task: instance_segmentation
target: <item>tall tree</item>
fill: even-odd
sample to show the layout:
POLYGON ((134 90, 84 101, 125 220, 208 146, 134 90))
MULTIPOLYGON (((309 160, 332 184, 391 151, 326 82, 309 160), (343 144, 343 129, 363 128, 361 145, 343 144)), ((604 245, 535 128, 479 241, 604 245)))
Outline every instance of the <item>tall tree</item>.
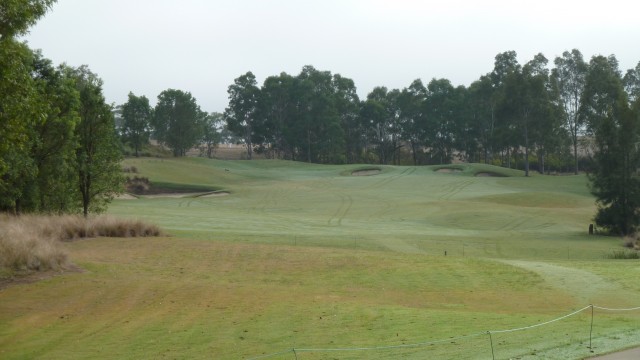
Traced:
POLYGON ((78 184, 81 197, 81 203, 84 216, 88 216, 88 212, 101 212, 117 193, 122 191, 123 180, 120 169, 121 153, 119 148, 111 106, 106 103, 102 91, 102 80, 85 66, 74 69, 67 69, 75 79, 80 101, 79 111, 80 121, 76 129, 78 144, 76 152, 76 162, 78 177, 78 184))
POLYGON ((518 140, 519 136, 516 124, 517 113, 515 107, 509 105, 512 99, 512 94, 506 89, 509 83, 514 85, 518 82, 515 80, 521 71, 521 66, 517 60, 517 53, 514 51, 508 51, 496 55, 494 63, 494 68, 490 75, 494 89, 492 100, 495 105, 495 112, 496 118, 494 132, 494 144, 497 150, 502 152, 506 151, 505 162, 503 159, 503 164, 510 168, 511 166, 511 153, 512 149, 518 149, 520 144, 518 140))
POLYGON ((427 86, 428 93, 426 101, 426 116, 430 128, 427 137, 428 145, 431 149, 432 158, 439 164, 446 164, 451 162, 455 138, 454 137, 455 128, 459 120, 459 112, 461 109, 461 104, 458 98, 458 93, 448 79, 432 79, 427 86))
POLYGON ((30 155, 31 142, 35 137, 35 123, 41 120, 46 107, 40 100, 36 84, 30 73, 33 58, 31 52, 26 45, 17 42, 10 38, 3 38, 0 42, 0 184, 0 207, 5 211, 19 212, 21 207, 22 190, 27 179, 32 179, 36 173, 36 166, 30 155))
POLYGON ((264 148, 259 150, 275 157, 286 159, 295 159, 295 153, 291 139, 291 129, 293 120, 294 98, 295 95, 293 90, 295 78, 283 72, 280 75, 268 77, 264 82, 260 92, 258 110, 260 120, 257 125, 259 127, 255 131, 258 133, 264 148))
MULTIPOLYGON (((356 91, 356 87, 354 81, 339 74, 334 74, 332 79, 334 106, 340 120, 341 131, 344 136, 344 148, 346 163, 354 163, 360 160, 362 148, 362 133, 359 127, 359 115, 360 101, 356 91)), ((341 151, 337 148, 336 151, 341 151)))
POLYGON ((640 180, 637 175, 637 170, 640 165, 640 152, 637 145, 640 142, 638 116, 629 109, 620 74, 615 57, 594 56, 589 63, 585 89, 582 99, 582 110, 587 119, 595 141, 594 170, 590 175, 591 189, 596 198, 598 208, 595 218, 596 224, 614 233, 625 235, 633 233, 640 223, 640 180))
POLYGON ((307 162, 334 163, 341 163, 345 161, 344 155, 344 134, 336 104, 335 89, 332 74, 328 71, 319 71, 312 66, 308 65, 303 67, 295 82, 294 92, 296 121, 292 129, 298 140, 297 150, 307 162))
POLYGON ((215 149, 222 140, 222 136, 219 131, 220 126, 223 121, 223 114, 215 112, 210 114, 204 113, 203 116, 203 133, 201 149, 201 154, 205 154, 209 158, 213 158, 213 153, 215 149))
POLYGON ((197 104, 196 100, 189 92, 173 89, 166 89, 158 95, 158 100, 154 110, 151 124, 154 130, 154 134, 157 140, 166 145, 172 150, 174 156, 184 156, 188 150, 198 144, 202 137, 202 112, 197 104))
POLYGON ((144 95, 139 97, 130 92, 128 95, 128 101, 122 105, 121 110, 123 122, 121 130, 121 135, 124 142, 130 144, 134 149, 135 156, 138 157, 142 146, 148 143, 150 132, 150 126, 152 115, 152 110, 149 104, 149 100, 144 95))
POLYGON ((476 141, 482 152, 482 159, 485 163, 489 163, 493 153, 494 146, 493 145, 496 116, 496 103, 494 95, 495 90, 492 84, 490 76, 480 76, 480 79, 471 84, 468 89, 467 104, 468 111, 467 115, 476 141))
POLYGON ((43 115, 35 124, 35 132, 32 141, 31 156, 35 163, 37 172, 35 177, 24 191, 25 199, 25 210, 34 211, 63 213, 77 211, 78 205, 78 196, 75 152, 78 145, 75 130, 80 120, 78 113, 80 104, 78 91, 76 87, 75 79, 66 72, 64 67, 54 68, 50 60, 43 58, 40 53, 36 51, 35 55, 32 73, 37 84, 42 102, 45 105, 43 115))
POLYGON ((640 98, 640 61, 636 66, 636 67, 627 71, 623 79, 623 83, 626 91, 629 98, 630 103, 634 103, 638 99, 640 98))
POLYGON ((584 91, 587 71, 587 64, 579 50, 573 49, 570 53, 567 51, 563 52, 562 57, 557 57, 554 62, 555 66, 552 73, 553 80, 557 87, 561 101, 565 123, 570 135, 573 148, 574 164, 574 173, 578 174, 579 169, 578 154, 578 146, 579 136, 583 134, 585 120, 581 115, 579 107, 581 98, 584 91))
POLYGON ((411 83, 409 87, 402 90, 397 99, 397 104, 399 112, 399 118, 401 130, 401 136, 403 140, 409 142, 411 150, 412 158, 414 166, 418 164, 418 154, 421 153, 421 149, 426 140, 426 110, 427 89, 419 78, 411 83))
POLYGON ((260 90, 257 86, 256 78, 252 72, 248 72, 234 80, 234 84, 230 85, 228 89, 229 99, 229 104, 224 113, 224 116, 229 130, 243 139, 247 148, 247 156, 250 161, 253 156, 253 140, 256 136, 255 131, 257 119, 258 101, 260 90))
POLYGON ((361 116, 368 134, 369 142, 373 145, 377 159, 380 164, 388 164, 392 159, 394 149, 395 116, 398 114, 394 111, 395 104, 391 103, 394 99, 394 95, 390 93, 386 87, 375 87, 367 96, 367 100, 362 103, 361 116))

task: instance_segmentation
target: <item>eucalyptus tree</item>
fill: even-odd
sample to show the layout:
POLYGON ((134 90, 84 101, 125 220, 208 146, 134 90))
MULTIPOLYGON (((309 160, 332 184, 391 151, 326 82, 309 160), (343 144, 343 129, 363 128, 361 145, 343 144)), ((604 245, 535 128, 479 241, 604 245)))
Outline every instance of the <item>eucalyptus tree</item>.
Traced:
POLYGON ((450 163, 452 159, 455 140, 455 133, 457 124, 460 118, 461 103, 458 98, 458 92, 448 79, 432 79, 427 86, 426 110, 427 126, 427 145, 431 150, 431 156, 437 163, 442 164, 450 163))
MULTIPOLYGON (((526 141, 536 153, 538 158, 538 171, 544 174, 546 159, 548 155, 561 149, 563 133, 563 119, 561 115, 559 94, 554 86, 547 66, 549 61, 540 53, 523 66, 524 82, 527 90, 525 103, 527 108, 521 109, 529 114, 524 119, 529 121, 525 122, 527 137, 526 141)), ((525 156, 525 164, 528 164, 529 157, 525 156)))
POLYGON ((223 121, 223 114, 215 112, 211 113, 202 113, 202 137, 200 149, 201 155, 205 155, 209 158, 213 158, 213 153, 215 149, 222 140, 222 135, 219 130, 223 121))
POLYGON ((297 144, 296 149, 301 157, 310 162, 334 163, 345 162, 344 151, 345 146, 344 133, 339 115, 336 109, 335 91, 332 74, 328 71, 320 71, 307 64, 296 78, 294 89, 295 99, 294 111, 296 120, 292 127, 292 133, 296 134, 297 144))
POLYGON ((293 90, 295 78, 283 72, 280 75, 267 77, 262 86, 259 93, 257 115, 260 119, 257 131, 260 136, 264 148, 259 150, 267 153, 271 152, 274 157, 287 159, 291 159, 295 158, 295 152, 292 146, 293 142, 291 137, 292 123, 294 119, 295 94, 293 90))
POLYGON ((418 154, 423 152, 421 150, 426 140, 426 109, 427 89, 419 78, 411 83, 409 87, 403 89, 397 98, 397 105, 399 112, 399 116, 401 139, 408 142, 411 149, 412 158, 414 166, 418 164, 418 154))
POLYGON ((135 156, 138 157, 142 146, 148 143, 151 130, 150 127, 152 115, 152 109, 149 104, 149 100, 144 96, 136 96, 131 91, 128 95, 128 100, 121 108, 122 123, 121 134, 123 141, 133 146, 135 156))
POLYGON ((344 136, 344 155, 347 163, 354 163, 360 161, 363 147, 363 132, 360 127, 359 116, 360 100, 357 94, 355 84, 353 80, 342 76, 339 74, 334 74, 332 79, 333 95, 335 109, 338 115, 344 136))
POLYGON ((629 98, 630 103, 633 103, 640 98, 640 61, 635 68, 628 70, 625 74, 623 78, 623 83, 626 91, 629 98))
POLYGON ((257 119, 256 113, 258 109, 258 102, 260 90, 257 86, 257 82, 255 76, 252 72, 248 72, 234 80, 234 84, 230 85, 228 89, 229 99, 229 103, 224 113, 224 115, 228 129, 236 135, 243 139, 247 148, 247 156, 250 161, 253 156, 253 141, 256 135, 255 130, 257 119))
POLYGON ((158 96, 158 100, 153 112, 151 124, 154 130, 154 134, 157 140, 171 149, 175 157, 184 156, 188 150, 199 144, 202 137, 203 128, 202 124, 203 120, 203 113, 198 105, 196 100, 189 92, 173 89, 168 89, 161 92, 158 96))
POLYGON ((637 175, 637 170, 640 166, 640 153, 638 146, 640 139, 640 131, 636 103, 634 107, 636 113, 629 109, 627 98, 615 57, 594 56, 591 60, 586 78, 585 90, 582 97, 581 109, 589 124, 589 128, 593 135, 595 148, 594 159, 594 170, 589 176, 592 194, 596 197, 597 211, 595 218, 596 224, 614 233, 625 235, 635 232, 640 222, 640 179, 637 175))
POLYGON ((79 112, 80 120, 75 130, 78 143, 76 150, 76 162, 79 188, 83 213, 85 217, 91 212, 99 212, 103 211, 116 194, 122 191, 123 180, 120 169, 121 153, 119 148, 111 106, 105 102, 102 92, 103 81, 85 66, 67 70, 74 79, 79 96, 79 112))
POLYGON ((466 103, 468 111, 467 115, 474 135, 473 136, 482 153, 482 158, 485 163, 489 163, 493 154, 494 146, 494 132, 496 120, 496 103, 494 94, 495 90, 490 77, 485 75, 480 77, 480 79, 472 83, 467 90, 467 99, 466 103))
POLYGON ((506 150, 506 166, 511 168, 511 150, 519 147, 517 126, 515 120, 517 116, 515 107, 511 106, 513 97, 507 87, 517 84, 517 78, 521 72, 521 66, 517 60, 517 53, 514 51, 508 51, 496 55, 494 63, 494 68, 490 75, 494 89, 492 100, 495 105, 495 112, 496 118, 494 132, 494 144, 497 150, 502 152, 506 150))
POLYGON ((373 146, 379 163, 386 164, 393 159, 393 154, 396 149, 397 140, 396 133, 399 133, 396 120, 397 116, 395 101, 399 93, 397 90, 389 92, 386 87, 375 87, 367 96, 367 100, 362 103, 361 112, 361 116, 363 123, 368 135, 369 141, 373 146))
POLYGON ((566 129, 568 129, 572 144, 573 149, 574 167, 574 173, 578 175, 579 167, 578 154, 579 136, 584 133, 585 119, 581 116, 580 107, 580 101, 585 87, 586 75, 588 66, 579 50, 574 49, 570 52, 567 51, 563 52, 562 57, 558 57, 554 60, 555 66, 552 72, 553 81, 557 87, 562 106, 566 129))
POLYGON ((613 110, 619 110, 621 107, 620 102, 622 97, 626 98, 617 59, 613 55, 606 57, 600 55, 591 57, 588 67, 588 71, 585 80, 585 88, 582 95, 580 107, 581 115, 585 117, 586 125, 587 130, 592 134, 597 131, 600 124, 607 116, 611 115, 613 110))

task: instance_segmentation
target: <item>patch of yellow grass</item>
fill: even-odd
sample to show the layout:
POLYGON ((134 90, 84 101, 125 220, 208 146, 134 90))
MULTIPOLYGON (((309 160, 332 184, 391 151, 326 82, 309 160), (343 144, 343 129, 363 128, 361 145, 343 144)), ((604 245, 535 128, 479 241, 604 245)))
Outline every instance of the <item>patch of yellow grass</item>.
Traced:
POLYGON ((80 216, 69 215, 61 216, 26 215, 18 216, 0 215, 0 275, 5 274, 22 273, 35 271, 58 270, 64 269, 69 264, 67 254, 60 241, 70 241, 76 239, 95 237, 133 237, 160 236, 163 232, 155 225, 146 223, 140 220, 119 219, 111 216, 99 216, 86 219, 80 216))

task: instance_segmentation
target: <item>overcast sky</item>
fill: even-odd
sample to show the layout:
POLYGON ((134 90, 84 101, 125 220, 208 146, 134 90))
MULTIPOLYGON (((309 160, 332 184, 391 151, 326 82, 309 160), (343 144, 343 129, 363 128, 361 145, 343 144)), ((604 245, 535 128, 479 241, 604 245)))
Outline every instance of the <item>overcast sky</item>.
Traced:
POLYGON ((593 1, 535 0, 531 1, 467 0, 189 0, 59 0, 25 38, 33 49, 42 49, 44 56, 58 63, 65 62, 72 66, 87 65, 104 80, 104 93, 108 102, 118 104, 126 102, 128 92, 148 96, 153 106, 160 91, 172 88, 191 92, 203 110, 223 112, 228 102, 227 89, 240 74, 253 71, 260 85, 266 77, 284 72, 296 76, 305 64, 353 79, 362 98, 376 86, 402 89, 419 77, 426 83, 433 78, 447 78, 455 85, 467 85, 492 70, 495 54, 515 49, 522 64, 541 51, 552 63, 564 50, 579 49, 588 61, 591 56, 616 54, 623 72, 636 66, 640 59, 640 28, 637 17, 640 3, 624 0, 593 1))

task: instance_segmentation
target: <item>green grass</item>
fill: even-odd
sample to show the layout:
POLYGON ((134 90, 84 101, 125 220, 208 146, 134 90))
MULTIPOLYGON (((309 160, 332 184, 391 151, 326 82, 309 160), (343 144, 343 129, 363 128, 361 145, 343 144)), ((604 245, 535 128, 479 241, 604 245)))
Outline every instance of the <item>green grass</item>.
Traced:
MULTIPOLYGON (((443 173, 436 167, 350 166, 324 166, 282 161, 221 161, 198 159, 127 159, 125 166, 136 166, 141 176, 160 183, 180 184, 229 192, 227 196, 146 197, 116 201, 108 211, 115 216, 143 218, 161 226, 173 237, 148 239, 98 239, 67 243, 70 259, 88 271, 0 290, 0 357, 4 359, 41 358, 74 359, 204 358, 231 359, 247 358, 293 349, 392 346, 447 340, 424 346, 362 351, 303 351, 271 357, 277 359, 407 359, 491 359, 491 350, 486 331, 517 328, 548 321, 593 303, 610 308, 639 306, 638 262, 606 258, 622 245, 621 239, 586 235, 595 208, 583 176, 522 176, 521 172, 482 165, 457 165, 461 171, 443 173), (377 176, 352 176, 352 171, 379 169, 377 176), (477 177, 478 172, 500 173, 502 177, 477 177)), ((577 359, 588 356, 590 310, 540 328, 493 335, 496 358, 577 359)), ((640 311, 622 313, 595 311, 593 349, 598 354, 639 343, 640 311)))

